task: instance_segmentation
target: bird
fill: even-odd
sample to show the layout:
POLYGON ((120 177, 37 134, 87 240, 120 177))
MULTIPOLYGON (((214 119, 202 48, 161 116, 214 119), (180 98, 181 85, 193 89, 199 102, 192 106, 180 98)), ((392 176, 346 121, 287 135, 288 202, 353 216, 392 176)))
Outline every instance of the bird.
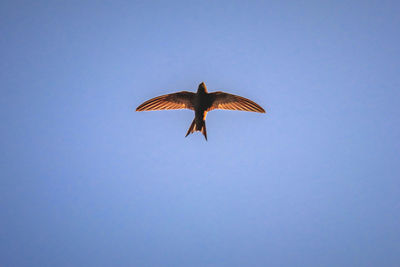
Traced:
POLYGON ((137 107, 136 111, 170 110, 183 109, 193 110, 195 113, 195 117, 188 130, 185 137, 194 132, 200 131, 204 136, 207 142, 207 134, 205 120, 208 112, 215 109, 230 110, 248 111, 261 113, 265 113, 265 110, 258 104, 246 98, 239 96, 219 91, 209 93, 204 82, 201 82, 196 93, 187 91, 183 91, 159 96, 146 101, 137 107))

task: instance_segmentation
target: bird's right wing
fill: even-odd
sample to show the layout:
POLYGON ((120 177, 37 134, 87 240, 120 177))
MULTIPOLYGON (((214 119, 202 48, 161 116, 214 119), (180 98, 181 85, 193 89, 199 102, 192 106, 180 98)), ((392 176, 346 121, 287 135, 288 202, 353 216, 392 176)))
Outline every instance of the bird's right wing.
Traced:
POLYGON ((254 102, 250 100, 240 96, 234 95, 219 91, 219 92, 210 93, 212 104, 208 111, 215 109, 235 110, 246 111, 250 111, 254 112, 265 113, 265 110, 260 106, 254 102))
POLYGON ((151 99, 143 103, 135 109, 138 111, 146 111, 159 110, 182 109, 189 109, 194 110, 194 101, 195 93, 190 92, 186 91, 183 91, 175 93, 159 96, 151 99))

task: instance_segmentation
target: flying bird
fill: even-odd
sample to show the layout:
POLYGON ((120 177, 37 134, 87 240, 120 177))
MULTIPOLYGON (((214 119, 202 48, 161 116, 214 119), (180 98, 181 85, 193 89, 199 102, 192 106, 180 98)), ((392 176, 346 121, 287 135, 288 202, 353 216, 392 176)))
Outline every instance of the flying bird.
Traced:
POLYGON ((171 110, 169 109, 187 109, 194 110, 195 114, 195 117, 187 132, 186 137, 190 134, 196 131, 200 131, 204 136, 207 141, 207 136, 205 120, 208 112, 215 109, 249 111, 254 112, 265 113, 265 110, 260 106, 254 102, 243 97, 219 91, 217 92, 208 93, 207 88, 204 82, 201 82, 198 87, 197 93, 183 91, 159 96, 146 101, 137 107, 135 111, 171 110))

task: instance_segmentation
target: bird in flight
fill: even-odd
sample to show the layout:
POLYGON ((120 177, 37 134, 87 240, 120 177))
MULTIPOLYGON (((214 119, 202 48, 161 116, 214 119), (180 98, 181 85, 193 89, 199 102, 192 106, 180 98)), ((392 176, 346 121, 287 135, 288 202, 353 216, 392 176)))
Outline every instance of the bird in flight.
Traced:
POLYGON ((187 109, 194 110, 195 114, 195 117, 187 132, 186 137, 190 134, 196 131, 200 131, 204 136, 207 141, 207 135, 205 121, 207 113, 208 112, 215 109, 249 111, 254 112, 265 113, 265 110, 260 106, 254 102, 243 97, 219 91, 217 92, 208 93, 207 88, 204 82, 201 82, 198 87, 197 93, 183 91, 159 96, 146 101, 137 107, 135 111, 171 110, 169 109, 187 109))

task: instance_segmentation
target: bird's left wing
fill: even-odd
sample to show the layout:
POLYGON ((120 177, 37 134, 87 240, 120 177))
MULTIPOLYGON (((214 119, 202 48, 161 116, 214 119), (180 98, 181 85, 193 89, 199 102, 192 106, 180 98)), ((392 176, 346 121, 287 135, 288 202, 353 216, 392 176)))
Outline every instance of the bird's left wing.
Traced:
POLYGON ((208 111, 215 109, 233 110, 248 111, 254 112, 265 113, 265 110, 260 106, 254 102, 250 100, 240 96, 234 95, 219 91, 219 92, 210 93, 211 101, 211 105, 208 109, 208 111))
POLYGON ((185 91, 159 96, 151 99, 145 102, 136 108, 136 111, 146 111, 159 110, 182 109, 189 109, 194 110, 194 100, 195 94, 191 92, 185 91))

